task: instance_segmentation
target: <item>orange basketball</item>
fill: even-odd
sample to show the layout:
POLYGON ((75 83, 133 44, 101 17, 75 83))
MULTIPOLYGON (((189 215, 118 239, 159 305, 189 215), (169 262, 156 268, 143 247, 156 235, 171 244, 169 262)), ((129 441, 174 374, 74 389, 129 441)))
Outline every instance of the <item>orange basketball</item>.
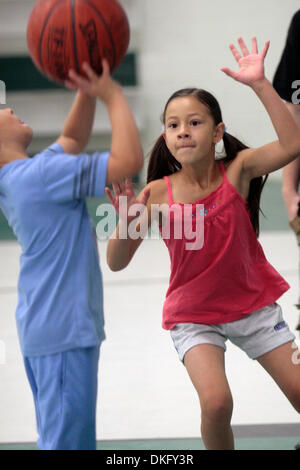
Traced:
POLYGON ((82 62, 88 62, 98 75, 102 73, 101 59, 106 58, 109 63, 111 72, 118 67, 125 55, 129 45, 130 31, 128 19, 123 8, 117 0, 38 0, 35 5, 28 20, 27 31, 27 42, 30 54, 37 68, 50 79, 59 83, 64 83, 67 78, 70 68, 83 75, 82 62))

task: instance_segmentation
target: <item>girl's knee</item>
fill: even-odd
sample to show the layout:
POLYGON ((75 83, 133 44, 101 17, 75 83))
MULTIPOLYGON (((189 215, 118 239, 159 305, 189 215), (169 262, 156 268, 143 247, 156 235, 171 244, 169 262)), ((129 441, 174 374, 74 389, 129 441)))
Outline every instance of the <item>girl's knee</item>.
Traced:
POLYGON ((232 416, 233 406, 232 396, 229 394, 222 394, 224 395, 211 396, 204 400, 202 400, 201 407, 202 418, 205 418, 211 421, 220 422, 230 422, 232 416))

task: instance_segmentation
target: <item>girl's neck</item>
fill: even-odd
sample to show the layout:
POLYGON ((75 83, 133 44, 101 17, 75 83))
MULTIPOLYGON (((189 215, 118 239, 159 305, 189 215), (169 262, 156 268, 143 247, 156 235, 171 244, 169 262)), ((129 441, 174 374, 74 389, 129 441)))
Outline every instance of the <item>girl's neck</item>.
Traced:
POLYGON ((210 160, 209 162, 201 162, 196 165, 183 165, 181 170, 177 173, 183 183, 194 185, 198 185, 201 189, 206 189, 215 183, 214 182, 220 178, 220 168, 218 163, 214 160, 210 160))

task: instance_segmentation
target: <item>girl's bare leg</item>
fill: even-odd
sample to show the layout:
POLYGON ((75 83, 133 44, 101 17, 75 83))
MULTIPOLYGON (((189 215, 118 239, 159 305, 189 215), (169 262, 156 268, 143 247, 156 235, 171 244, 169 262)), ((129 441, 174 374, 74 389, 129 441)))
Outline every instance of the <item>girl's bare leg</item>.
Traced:
POLYGON ((274 380, 289 400, 298 413, 300 413, 300 352, 296 344, 292 342, 289 342, 265 354, 256 360, 261 364, 274 380))
POLYGON ((201 409, 201 434, 206 450, 234 450, 234 439, 230 423, 233 409, 233 402, 231 392, 227 380, 225 372, 224 350, 220 347, 209 344, 201 344, 190 349, 186 354, 184 360, 185 366, 199 397, 201 409))

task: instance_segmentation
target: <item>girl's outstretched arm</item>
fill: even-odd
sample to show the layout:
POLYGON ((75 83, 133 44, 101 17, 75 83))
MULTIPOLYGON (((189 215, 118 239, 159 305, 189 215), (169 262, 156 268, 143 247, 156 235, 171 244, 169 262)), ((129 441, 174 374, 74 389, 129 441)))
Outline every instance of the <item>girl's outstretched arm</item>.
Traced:
POLYGON ((269 46, 269 42, 266 43, 261 53, 258 53, 256 37, 252 39, 252 50, 250 54, 242 38, 239 38, 241 53, 236 49, 234 45, 229 46, 240 68, 239 72, 235 72, 227 68, 220 69, 233 79, 251 87, 261 101, 269 115, 279 140, 255 149, 247 149, 240 152, 238 158, 243 159, 243 170, 248 174, 250 179, 270 173, 279 169, 291 162, 300 154, 300 131, 290 113, 270 82, 266 78, 264 72, 264 62, 269 46))
MULTIPOLYGON (((289 221, 294 220, 297 215, 298 211, 298 205, 300 201, 299 187, 300 177, 300 159, 298 158, 292 162, 284 167, 282 173, 282 193, 288 215, 289 221)), ((294 118, 300 130, 300 106, 297 104, 293 104, 287 101, 286 106, 287 108, 294 118)))

